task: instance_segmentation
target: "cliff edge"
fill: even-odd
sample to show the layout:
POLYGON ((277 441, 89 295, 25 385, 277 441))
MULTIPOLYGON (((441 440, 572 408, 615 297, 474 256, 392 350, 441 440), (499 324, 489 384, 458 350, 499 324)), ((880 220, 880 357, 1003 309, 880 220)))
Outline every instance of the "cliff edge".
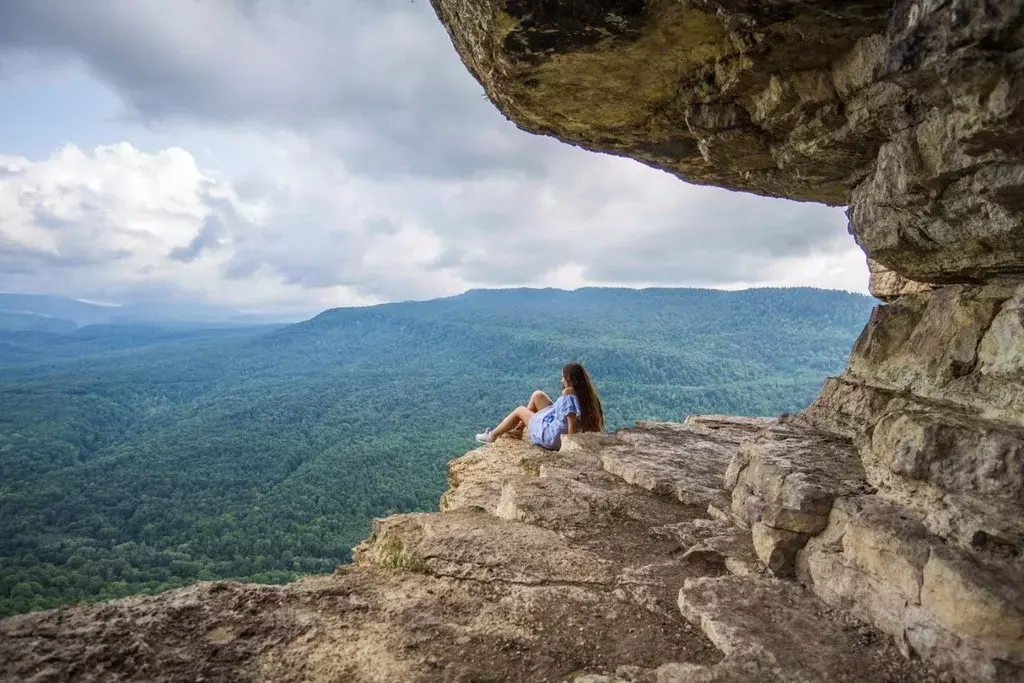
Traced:
POLYGON ((820 483, 835 482, 851 495, 867 487, 849 443, 803 427, 764 420, 710 416, 675 424, 643 424, 612 436, 586 435, 569 438, 556 455, 508 438, 452 461, 440 512, 400 515, 374 521, 373 534, 355 550, 355 562, 329 575, 279 587, 210 582, 157 595, 19 616, 0 622, 0 678, 15 681, 205 680, 230 681, 574 681, 578 683, 718 681, 938 681, 928 666, 906 660, 885 634, 827 605, 796 582, 771 576, 790 573, 785 542, 773 545, 734 523, 727 473, 736 469, 745 485, 767 486, 776 469, 752 476, 743 443, 780 443, 828 455, 811 475, 820 483))

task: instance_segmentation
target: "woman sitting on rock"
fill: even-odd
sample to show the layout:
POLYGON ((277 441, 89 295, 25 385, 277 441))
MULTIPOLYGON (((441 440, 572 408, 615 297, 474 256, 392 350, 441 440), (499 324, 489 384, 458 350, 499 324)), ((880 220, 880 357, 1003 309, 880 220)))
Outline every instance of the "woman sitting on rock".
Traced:
POLYGON ((560 449, 562 434, 581 432, 601 432, 604 428, 604 420, 601 402, 586 370, 578 363, 569 363, 562 368, 562 381, 563 391, 554 403, 542 390, 534 392, 528 404, 516 408, 495 428, 476 435, 476 440, 482 443, 491 443, 504 433, 525 429, 531 443, 550 450, 560 449))

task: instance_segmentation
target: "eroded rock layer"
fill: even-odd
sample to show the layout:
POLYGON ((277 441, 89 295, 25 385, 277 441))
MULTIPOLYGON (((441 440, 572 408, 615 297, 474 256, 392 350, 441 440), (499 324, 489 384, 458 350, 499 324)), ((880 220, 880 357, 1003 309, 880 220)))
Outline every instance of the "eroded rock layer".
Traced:
POLYGON ((850 206, 851 232, 872 259, 914 282, 977 282, 1024 273, 1024 8, 1015 0, 960 2, 865 0, 826 2, 811 0, 595 0, 569 3, 546 0, 431 0, 461 57, 495 104, 519 126, 595 150, 629 156, 693 182, 794 199, 850 206))
POLYGON ((1024 286, 1005 283, 981 286, 953 285, 902 297, 877 309, 853 349, 848 369, 842 377, 830 379, 813 405, 793 422, 812 424, 850 439, 859 452, 869 484, 880 492, 875 496, 846 498, 832 508, 827 528, 808 543, 796 561, 799 577, 829 603, 847 609, 891 634, 907 653, 927 657, 969 680, 1018 680, 1024 676, 1024 344, 1024 286))
POLYGON ((848 371, 841 377, 829 380, 820 396, 804 415, 813 423, 857 442, 870 483, 919 510, 931 531, 956 544, 980 552, 995 552, 1024 562, 1024 286, 955 286, 901 298, 877 309, 852 350, 848 371))

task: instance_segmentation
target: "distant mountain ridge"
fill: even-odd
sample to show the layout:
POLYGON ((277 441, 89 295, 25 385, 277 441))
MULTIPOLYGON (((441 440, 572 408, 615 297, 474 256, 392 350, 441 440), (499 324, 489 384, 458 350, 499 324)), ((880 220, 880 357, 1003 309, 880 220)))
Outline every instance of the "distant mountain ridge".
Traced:
POLYGON ((68 329, 69 324, 72 328, 109 321, 114 314, 105 307, 83 302, 70 298, 40 295, 0 293, 0 329, 19 329, 8 325, 17 318, 25 325, 21 329, 68 329))
POLYGON ((230 308, 173 302, 138 302, 122 305, 100 305, 66 297, 30 294, 0 293, 0 330, 26 330, 64 332, 74 328, 100 324, 199 325, 219 324, 228 325, 262 324, 270 322, 282 322, 282 317, 244 313, 230 308))

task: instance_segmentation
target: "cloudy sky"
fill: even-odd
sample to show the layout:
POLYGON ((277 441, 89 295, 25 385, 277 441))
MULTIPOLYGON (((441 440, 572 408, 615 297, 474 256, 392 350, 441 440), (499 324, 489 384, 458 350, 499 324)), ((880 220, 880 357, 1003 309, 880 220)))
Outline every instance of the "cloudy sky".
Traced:
POLYGON ((519 131, 493 107, 460 62, 426 0, 14 0, 0 6, 0 291, 59 294, 108 303, 171 298, 273 312, 313 312, 327 307, 445 296, 473 287, 618 285, 736 288, 769 285, 807 285, 866 292, 867 272, 862 254, 847 235, 843 211, 692 186, 632 161, 593 153, 519 131))

